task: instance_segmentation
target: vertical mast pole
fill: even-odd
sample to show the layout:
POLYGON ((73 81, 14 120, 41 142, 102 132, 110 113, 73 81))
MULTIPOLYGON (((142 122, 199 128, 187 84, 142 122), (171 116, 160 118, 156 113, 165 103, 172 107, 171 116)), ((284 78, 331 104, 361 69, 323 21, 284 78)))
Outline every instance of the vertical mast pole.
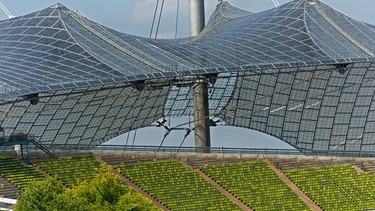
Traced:
MULTIPOLYGON (((208 91, 208 83, 206 77, 202 76, 197 76, 195 82, 193 89, 194 95, 194 120, 195 142, 196 152, 209 153, 211 145, 210 140, 209 112, 208 91)), ((204 6, 204 0, 189 0, 190 8, 190 30, 191 36, 195 36, 199 34, 203 29, 205 25, 204 6)))
POLYGON ((189 0, 190 14, 190 34, 191 36, 195 36, 199 34, 203 29, 205 25, 204 3, 204 0, 189 0))
POLYGON ((193 86, 194 92, 194 125, 195 143, 196 151, 203 153, 209 153, 211 145, 210 140, 209 112, 208 93, 208 84, 204 76, 197 78, 194 87, 193 86))

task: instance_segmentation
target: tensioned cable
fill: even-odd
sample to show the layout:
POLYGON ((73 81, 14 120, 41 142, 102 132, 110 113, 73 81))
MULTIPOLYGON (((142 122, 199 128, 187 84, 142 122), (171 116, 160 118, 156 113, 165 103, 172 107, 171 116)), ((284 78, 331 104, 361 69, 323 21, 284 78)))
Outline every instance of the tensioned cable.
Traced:
POLYGON ((159 2, 159 0, 157 0, 157 1, 153 17, 153 19, 151 28, 149 38, 153 37, 152 36, 153 29, 155 21, 158 8, 159 2))
POLYGON ((134 147, 135 141, 137 133, 137 129, 136 129, 133 136, 132 148, 131 148, 133 151, 134 147))
POLYGON ((155 35, 155 40, 157 37, 158 33, 161 20, 163 10, 164 4, 164 0, 162 2, 162 4, 160 10, 158 22, 155 35))
MULTIPOLYGON (((168 126, 164 126, 166 130, 165 134, 161 142, 161 143, 158 148, 158 149, 157 151, 158 153, 161 148, 165 140, 165 139, 170 133, 173 129, 172 127, 168 126)), ((169 124, 171 124, 171 120, 169 116, 169 124)))
POLYGON ((190 122, 191 115, 189 115, 189 126, 190 127, 186 128, 186 132, 184 137, 181 143, 180 144, 179 148, 177 149, 176 153, 178 153, 188 135, 190 134, 193 129, 194 131, 194 127, 192 130, 191 127, 191 120, 190 122))
POLYGON ((187 137, 190 133, 192 130, 191 131, 190 126, 187 130, 186 128, 186 134, 185 134, 183 139, 178 148, 176 152, 177 154, 179 152, 183 144, 187 137))
POLYGON ((130 132, 128 132, 128 133, 125 146, 125 150, 126 150, 126 146, 127 147, 130 135, 130 132))
POLYGON ((170 134, 170 130, 167 130, 161 142, 161 143, 158 148, 157 152, 159 152, 159 151, 161 148, 164 142, 166 137, 170 134))
POLYGON ((177 154, 179 152, 187 136, 186 134, 183 139, 176 152, 177 154))

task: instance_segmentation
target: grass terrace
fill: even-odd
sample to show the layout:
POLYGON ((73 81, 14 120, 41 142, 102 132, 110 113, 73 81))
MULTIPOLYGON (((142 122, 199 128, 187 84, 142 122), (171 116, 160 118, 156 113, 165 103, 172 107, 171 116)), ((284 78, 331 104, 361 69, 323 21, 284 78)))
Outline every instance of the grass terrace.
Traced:
POLYGON ((361 173, 357 172, 349 163, 344 165, 340 165, 327 167, 312 168, 299 170, 293 170, 285 171, 286 175, 302 190, 322 208, 325 210, 339 211, 340 210, 344 211, 357 210, 371 210, 375 209, 375 175, 367 172, 361 173))
POLYGON ((91 181, 100 170, 102 168, 104 168, 99 161, 90 156, 86 156, 84 157, 65 157, 57 159, 47 159, 34 161, 39 167, 52 176, 57 176, 58 180, 59 180, 66 186, 71 188, 72 186, 77 185, 79 181, 91 181))
POLYGON ((273 210, 277 211, 282 210, 287 210, 289 211, 294 210, 298 211, 307 210, 311 210, 307 206, 281 179, 264 161, 257 161, 255 162, 246 162, 237 164, 233 164, 201 167, 201 170, 210 177, 239 199, 246 203, 250 207, 255 210, 260 210, 269 211, 273 210))
POLYGON ((162 160, 164 161, 144 162, 134 164, 120 165, 116 166, 116 169, 133 182, 160 202, 172 210, 241 210, 237 205, 233 203, 192 169, 184 167, 176 160, 162 160))
POLYGON ((28 166, 24 165, 13 157, 0 156, 0 175, 4 177, 11 182, 21 189, 25 189, 31 182, 38 181, 42 180, 44 177, 44 175, 36 170, 31 166, 28 166))

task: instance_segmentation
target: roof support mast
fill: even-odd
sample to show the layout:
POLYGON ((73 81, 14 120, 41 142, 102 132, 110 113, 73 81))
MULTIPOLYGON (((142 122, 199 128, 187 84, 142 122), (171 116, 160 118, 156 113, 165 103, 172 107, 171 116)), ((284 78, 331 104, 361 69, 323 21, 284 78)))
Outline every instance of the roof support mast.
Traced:
POLYGON ((203 29, 205 25, 204 5, 204 0, 189 0, 190 14, 190 32, 191 36, 195 36, 199 34, 203 29))
MULTIPOLYGON (((196 152, 209 153, 211 145, 210 140, 209 114, 208 91, 208 83, 206 77, 202 76, 197 76, 195 81, 194 90, 194 120, 195 142, 196 152)), ((203 29, 205 25, 204 8, 204 0, 189 0, 190 10, 190 32, 191 36, 195 36, 199 34, 203 29)))

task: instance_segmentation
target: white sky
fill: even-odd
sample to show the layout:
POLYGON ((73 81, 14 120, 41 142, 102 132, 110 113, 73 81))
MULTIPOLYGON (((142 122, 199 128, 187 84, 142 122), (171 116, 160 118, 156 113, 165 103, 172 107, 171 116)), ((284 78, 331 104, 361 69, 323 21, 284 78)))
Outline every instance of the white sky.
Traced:
MULTIPOLYGON (((0 0, 14 16, 19 16, 43 9, 56 3, 60 3, 74 11, 78 11, 89 19, 121 32, 134 35, 148 37, 150 33, 152 20, 157 0, 52 0, 0 0)), ((229 127, 217 127, 211 129, 211 140, 212 146, 240 147, 249 148, 290 148, 288 145, 272 137, 245 129, 229 127)), ((374 11, 375 5, 375 0, 322 0, 323 2, 355 19, 375 25, 374 11)), ((174 38, 175 34, 175 27, 177 0, 165 0, 163 14, 160 25, 159 34, 158 38, 174 38)), ((155 128, 142 129, 138 130, 135 142, 136 145, 159 145, 164 135, 164 129, 153 127, 155 128)), ((248 11, 257 12, 272 8, 274 7, 272 0, 226 0, 231 4, 248 11)), ((185 37, 189 35, 188 10, 188 0, 180 0, 178 31, 177 37, 185 37)), ((184 136, 184 131, 172 131, 163 144, 169 146, 174 145, 179 146, 184 136)), ((206 22, 217 4, 217 0, 205 0, 206 22)), ((192 132, 188 137, 183 146, 193 146, 193 139, 194 135, 192 132)), ((124 144, 127 139, 127 134, 111 142, 116 144, 120 143, 124 144)), ((172 120, 172 125, 177 125, 187 120, 186 119, 178 120, 172 120)), ((0 10, 0 20, 8 18, 5 13, 0 10)), ((133 141, 134 132, 131 132, 128 140, 130 145, 133 141)), ((285 4, 291 0, 279 0, 279 4, 285 4)))

